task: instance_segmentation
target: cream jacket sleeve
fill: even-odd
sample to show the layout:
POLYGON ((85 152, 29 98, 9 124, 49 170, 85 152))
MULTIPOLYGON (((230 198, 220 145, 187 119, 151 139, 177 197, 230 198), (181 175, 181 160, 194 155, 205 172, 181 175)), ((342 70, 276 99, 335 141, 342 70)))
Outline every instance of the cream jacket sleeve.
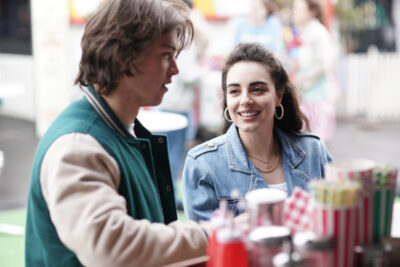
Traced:
POLYGON ((48 150, 42 163, 40 181, 43 194, 49 210, 51 219, 61 240, 68 248, 74 252, 82 264, 86 266, 159 266, 191 258, 205 255, 206 251, 207 241, 202 229, 193 222, 184 223, 177 221, 167 225, 159 223, 151 223, 147 220, 136 220, 127 214, 125 199, 119 195, 117 190, 120 182, 120 175, 118 164, 94 138, 89 135, 78 133, 72 133, 58 138, 48 150))

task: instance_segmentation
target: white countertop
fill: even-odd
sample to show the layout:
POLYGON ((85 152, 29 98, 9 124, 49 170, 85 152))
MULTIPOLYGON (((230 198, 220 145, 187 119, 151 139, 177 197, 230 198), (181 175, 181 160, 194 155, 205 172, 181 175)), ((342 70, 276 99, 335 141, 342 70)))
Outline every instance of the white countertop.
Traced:
POLYGON ((172 131, 179 130, 183 129, 188 126, 188 121, 186 117, 182 115, 174 113, 161 111, 149 110, 140 109, 137 119, 150 131, 153 133, 167 132, 172 131))

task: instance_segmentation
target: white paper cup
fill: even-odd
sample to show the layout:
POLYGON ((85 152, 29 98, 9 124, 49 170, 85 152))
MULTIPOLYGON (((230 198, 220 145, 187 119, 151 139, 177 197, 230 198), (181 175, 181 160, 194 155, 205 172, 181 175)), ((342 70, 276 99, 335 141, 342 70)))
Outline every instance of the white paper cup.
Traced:
POLYGON ((283 225, 283 206, 284 202, 287 197, 286 193, 280 190, 271 188, 264 188, 251 191, 245 195, 246 205, 247 211, 249 215, 250 225, 251 229, 259 226, 266 225, 283 225))
POLYGON ((333 181, 335 182, 347 179, 347 180, 358 181, 362 184, 362 191, 367 191, 364 193, 373 195, 374 193, 373 171, 377 164, 374 161, 366 159, 349 159, 347 160, 341 160, 334 162, 329 163, 325 165, 325 179, 329 181, 333 181))

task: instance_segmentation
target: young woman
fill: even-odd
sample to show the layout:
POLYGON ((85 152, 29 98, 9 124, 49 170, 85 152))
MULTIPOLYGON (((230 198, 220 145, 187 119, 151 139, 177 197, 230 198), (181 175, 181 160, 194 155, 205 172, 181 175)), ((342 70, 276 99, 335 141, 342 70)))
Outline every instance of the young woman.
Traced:
POLYGON ((228 122, 226 126, 226 133, 194 148, 189 151, 185 164, 183 176, 183 182, 185 213, 188 219, 196 221, 208 219, 218 206, 220 200, 224 199, 228 201, 228 207, 237 214, 241 212, 237 206, 238 199, 232 198, 231 193, 233 189, 238 189, 243 196, 251 190, 268 187, 272 187, 285 191, 290 195, 294 187, 298 186, 307 190, 307 183, 312 179, 324 177, 324 165, 332 159, 319 138, 311 134, 300 131, 304 123, 308 124, 307 120, 299 108, 295 89, 289 80, 286 72, 278 60, 263 45, 256 43, 244 43, 237 45, 228 58, 222 73, 222 84, 224 99, 224 116, 228 122))

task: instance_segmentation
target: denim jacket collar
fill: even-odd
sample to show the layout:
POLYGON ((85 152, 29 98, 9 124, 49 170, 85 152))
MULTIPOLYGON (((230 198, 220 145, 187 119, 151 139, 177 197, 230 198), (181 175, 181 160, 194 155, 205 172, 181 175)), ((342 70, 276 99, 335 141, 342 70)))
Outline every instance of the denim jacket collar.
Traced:
POLYGON ((227 136, 226 140, 227 144, 227 152, 229 168, 233 171, 237 171, 249 174, 251 173, 250 163, 248 159, 243 146, 240 139, 236 126, 233 123, 228 130, 226 134, 227 136))
MULTIPOLYGON (((252 172, 251 164, 246 154, 243 146, 239 137, 238 131, 235 125, 233 123, 228 130, 226 134, 227 150, 228 161, 229 167, 232 171, 237 171, 249 174, 252 172)), ((279 128, 274 128, 274 132, 278 137, 282 150, 284 163, 289 163, 292 168, 296 168, 305 158, 306 154, 295 142, 291 140, 289 136, 279 128)))

